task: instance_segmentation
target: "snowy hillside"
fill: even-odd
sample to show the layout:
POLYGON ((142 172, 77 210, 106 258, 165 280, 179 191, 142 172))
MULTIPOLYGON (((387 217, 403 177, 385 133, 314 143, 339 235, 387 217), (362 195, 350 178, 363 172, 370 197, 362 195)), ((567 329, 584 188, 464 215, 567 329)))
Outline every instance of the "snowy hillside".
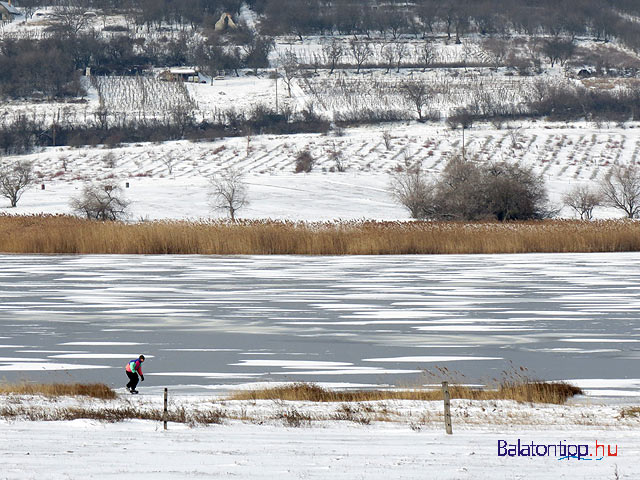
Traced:
MULTIPOLYGON (((437 174, 444 166, 448 157, 462 149, 462 131, 443 127, 406 123, 395 123, 377 127, 350 128, 341 137, 332 134, 266 135, 225 139, 213 142, 194 142, 184 141, 128 145, 112 148, 71 148, 65 147, 49 148, 38 153, 5 158, 33 161, 38 183, 29 189, 16 209, 2 208, 5 213, 69 213, 69 199, 77 195, 85 182, 99 180, 130 187, 124 191, 131 202, 131 219, 196 218, 224 215, 211 210, 207 198, 209 176, 230 166, 247 174, 250 206, 240 212, 240 217, 306 220, 357 219, 409 219, 408 213, 394 203, 387 190, 390 173, 418 161, 428 173, 437 174), (319 161, 310 174, 293 174, 296 153, 306 149, 319 161), (336 172, 336 153, 347 171, 336 172), (385 131, 390 135, 389 148, 385 145, 385 131)), ((498 130, 480 127, 465 131, 465 149, 468 155, 476 155, 482 159, 518 161, 543 174, 553 202, 559 205, 562 194, 577 184, 595 185, 611 165, 636 162, 640 148, 635 126, 598 128, 588 123, 567 125, 538 122, 511 129, 498 130)), ((596 217, 621 217, 620 212, 600 207, 595 213, 596 217)), ((566 208, 561 215, 570 218, 574 215, 566 208)))

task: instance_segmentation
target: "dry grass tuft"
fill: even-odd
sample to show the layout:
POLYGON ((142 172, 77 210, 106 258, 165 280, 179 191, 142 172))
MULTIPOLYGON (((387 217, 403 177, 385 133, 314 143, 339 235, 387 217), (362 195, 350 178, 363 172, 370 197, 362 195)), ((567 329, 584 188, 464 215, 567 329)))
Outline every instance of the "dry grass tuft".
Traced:
POLYGON ((629 417, 636 418, 640 418, 640 407, 636 406, 634 407, 626 407, 622 409, 621 409, 619 417, 620 419, 629 417))
POLYGON ((10 253, 131 254, 289 254, 334 255, 506 253, 601 252, 640 251, 640 222, 611 220, 589 222, 566 220, 509 223, 487 222, 470 223, 450 222, 386 222, 364 221, 307 223, 303 222, 253 221, 201 221, 197 222, 167 221, 132 223, 92 221, 68 216, 20 216, 0 215, 0 252, 10 253))
POLYGON ((75 396, 85 396, 99 399, 108 400, 114 399, 118 396, 111 388, 104 384, 99 383, 93 384, 64 384, 60 383, 56 384, 35 384, 23 382, 23 383, 14 384, 0 383, 0 395, 16 394, 17 395, 42 395, 48 397, 75 396))
MULTIPOLYGON (((297 383, 278 387, 236 392, 230 396, 229 400, 271 400, 294 401, 323 402, 359 402, 389 400, 412 400, 429 401, 442 400, 442 392, 438 389, 382 390, 337 391, 326 389, 310 383, 297 383)), ((564 382, 521 381, 523 382, 504 382, 496 389, 480 389, 454 385, 450 386, 451 397, 455 399, 488 400, 514 400, 520 402, 563 404, 570 397, 584 393, 581 389, 564 382)))
MULTIPOLYGON (((80 406, 61 408, 55 408, 50 406, 40 407, 17 405, 0 406, 0 418, 9 419, 18 419, 32 421, 66 421, 82 419, 89 419, 109 423, 113 423, 136 419, 141 420, 162 421, 164 417, 163 411, 159 409, 144 409, 129 405, 125 405, 114 407, 107 407, 93 408, 80 406)), ((204 412, 188 412, 183 408, 168 411, 167 422, 187 424, 192 426, 199 425, 221 424, 223 419, 227 418, 225 413, 219 410, 204 412)))

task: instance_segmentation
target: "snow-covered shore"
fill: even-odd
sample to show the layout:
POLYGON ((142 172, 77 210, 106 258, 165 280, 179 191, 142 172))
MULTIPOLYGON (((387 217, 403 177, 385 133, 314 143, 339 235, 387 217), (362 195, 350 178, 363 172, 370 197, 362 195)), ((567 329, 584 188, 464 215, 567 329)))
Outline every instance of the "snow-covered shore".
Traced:
MULTIPOLYGON (((638 478, 640 467, 636 460, 640 455, 640 418, 632 416, 620 417, 623 406, 587 404, 565 406, 515 403, 510 401, 483 401, 453 400, 452 405, 454 434, 449 436, 444 433, 440 402, 388 401, 357 404, 262 401, 223 401, 219 397, 182 396, 170 398, 169 410, 206 411, 215 410, 226 415, 221 424, 191 426, 170 422, 166 432, 159 421, 141 420, 107 423, 96 420, 51 421, 1 420, 2 438, 0 442, 1 479, 121 478, 124 473, 137 479, 216 478, 352 478, 382 479, 417 478, 456 479, 572 478, 591 479, 638 478), (589 451, 584 458, 562 458, 559 450, 551 453, 549 445, 562 446, 586 445, 589 451), (296 411, 301 418, 312 417, 312 422, 291 423, 282 414, 296 411), (370 422, 334 419, 350 410, 358 418, 370 417, 370 422), (547 450, 547 455, 527 456, 525 446, 533 444, 540 454, 547 450), (520 439, 519 456, 512 455, 520 439)), ((162 396, 148 394, 133 397, 121 396, 111 401, 72 399, 47 400, 41 397, 0 396, 0 408, 13 406, 33 411, 39 409, 51 411, 73 407, 89 409, 120 408, 161 409, 162 396)))

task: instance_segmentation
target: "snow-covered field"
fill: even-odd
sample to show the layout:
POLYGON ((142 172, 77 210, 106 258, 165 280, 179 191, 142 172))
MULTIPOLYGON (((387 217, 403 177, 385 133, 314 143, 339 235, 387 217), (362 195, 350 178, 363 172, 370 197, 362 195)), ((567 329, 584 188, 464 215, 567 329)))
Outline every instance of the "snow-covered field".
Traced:
MULTIPOLYGON (((305 134, 284 136, 268 135, 194 143, 186 141, 128 145, 117 148, 50 148, 38 153, 4 159, 32 161, 39 181, 24 194, 17 208, 11 209, 2 204, 0 211, 11 214, 70 213, 69 199, 78 195, 86 182, 100 180, 124 186, 129 181, 126 197, 131 201, 131 219, 223 217, 224 212, 211 210, 207 197, 207 177, 230 166, 246 173, 250 205, 238 213, 241 217, 305 220, 356 219, 408 219, 408 213, 393 202, 387 190, 391 172, 410 163, 420 162, 428 173, 436 174, 443 168, 449 156, 461 150, 463 133, 442 127, 407 123, 365 128, 349 129, 344 136, 305 134), (310 174, 294 174, 295 155, 306 148, 319 162, 310 174), (338 152, 347 170, 342 173, 337 171, 332 152, 338 152), (386 130, 391 134, 390 149, 386 148, 383 135, 386 130)), ((499 130, 478 128, 465 131, 465 149, 468 155, 476 155, 484 159, 518 161, 533 168, 545 177, 552 202, 559 206, 563 193, 578 184, 595 184, 613 164, 638 163, 640 141, 635 128, 599 127, 586 123, 570 125, 530 123, 520 128, 499 130)), ((600 207, 595 212, 596 217, 621 217, 620 212, 600 207)), ((574 214, 566 208, 561 215, 571 218, 574 214)))
MULTIPOLYGON (((314 405, 297 402, 225 402, 215 398, 170 396, 169 411, 177 408, 224 411, 231 417, 219 424, 192 427, 170 422, 165 432, 161 422, 135 420, 118 423, 103 423, 94 420, 54 421, 0 421, 3 436, 0 442, 1 478, 10 480, 41 479, 120 478, 124 476, 147 479, 210 478, 365 479, 478 479, 482 478, 503 479, 634 479, 640 475, 639 417, 620 417, 620 407, 596 405, 558 406, 452 400, 453 435, 444 434, 441 402, 373 402, 362 405, 328 404, 314 405), (373 421, 327 420, 355 408, 357 419, 369 414, 373 421), (296 426, 282 417, 295 411, 304 416, 309 414, 314 420, 296 426), (537 456, 527 453, 532 442, 537 456), (513 456, 517 450, 518 441, 521 456, 513 456), (565 457, 579 454, 581 459, 565 457)), ((79 404, 84 408, 126 407, 161 408, 162 396, 141 395, 136 397, 122 397, 110 402, 66 400, 51 402, 35 397, 0 397, 0 408, 7 404, 53 410, 79 404)))

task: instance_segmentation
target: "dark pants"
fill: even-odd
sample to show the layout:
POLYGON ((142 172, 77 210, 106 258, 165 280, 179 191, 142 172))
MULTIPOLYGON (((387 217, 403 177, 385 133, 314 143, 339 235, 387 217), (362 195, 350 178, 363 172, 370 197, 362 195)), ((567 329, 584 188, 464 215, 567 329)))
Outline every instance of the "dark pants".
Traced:
POLYGON ((139 376, 135 373, 126 371, 126 373, 129 379, 129 383, 127 383, 126 387, 130 389, 135 390, 139 380, 138 377, 139 376))

